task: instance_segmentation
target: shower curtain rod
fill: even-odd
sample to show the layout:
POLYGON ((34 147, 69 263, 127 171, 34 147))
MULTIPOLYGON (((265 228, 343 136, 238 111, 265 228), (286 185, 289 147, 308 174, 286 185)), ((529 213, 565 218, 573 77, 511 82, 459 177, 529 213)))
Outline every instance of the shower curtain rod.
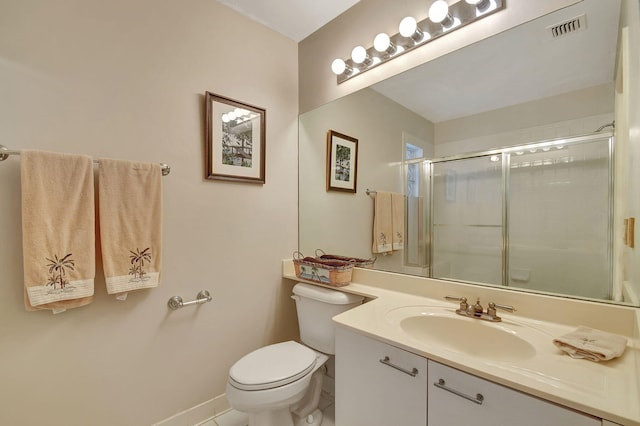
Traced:
MULTIPOLYGON (((11 155, 15 155, 20 156, 22 151, 16 150, 9 150, 4 146, 0 144, 0 161, 4 161, 11 155)), ((162 170, 162 175, 165 176, 170 173, 170 166, 165 163, 160 163, 162 170)), ((97 164, 100 160, 94 159, 93 162, 97 164)))

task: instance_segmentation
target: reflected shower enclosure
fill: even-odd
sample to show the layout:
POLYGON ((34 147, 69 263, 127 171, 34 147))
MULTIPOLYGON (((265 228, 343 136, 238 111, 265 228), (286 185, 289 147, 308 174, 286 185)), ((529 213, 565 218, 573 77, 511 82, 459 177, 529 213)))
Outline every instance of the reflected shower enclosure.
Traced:
POLYGON ((427 161, 431 174, 429 214, 426 219, 428 231, 430 274, 433 278, 516 287, 535 291, 570 294, 580 297, 611 300, 612 294, 612 259, 611 246, 613 213, 613 137, 608 134, 597 134, 427 161))

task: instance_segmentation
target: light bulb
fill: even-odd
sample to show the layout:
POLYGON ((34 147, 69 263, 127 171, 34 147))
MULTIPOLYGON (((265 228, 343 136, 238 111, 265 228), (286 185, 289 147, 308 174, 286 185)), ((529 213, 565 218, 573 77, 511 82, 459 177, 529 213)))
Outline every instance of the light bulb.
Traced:
POLYGON ((433 23, 440 23, 444 21, 447 17, 449 8, 447 3, 443 0, 436 0, 431 6, 429 10, 429 17, 433 23))
POLYGON ((229 120, 232 121, 236 119, 236 114, 232 111, 227 114, 229 120))
POLYGON ((366 61, 367 55, 366 49, 362 46, 356 46, 352 51, 351 58, 355 64, 361 64, 366 61))
POLYGON ((465 0, 467 4, 473 5, 477 8, 478 12, 485 12, 491 5, 491 1, 489 0, 465 0))
POLYGON ((415 18, 409 16, 402 19, 399 25, 399 32, 403 37, 407 38, 411 38, 415 43, 420 43, 423 39, 423 33, 421 29, 417 25, 415 18))
POLYGON ((402 19, 399 25, 399 33, 404 37, 409 37, 413 36, 416 31, 417 27, 417 23, 415 18, 409 16, 402 19))
POLYGON ((224 123, 228 123, 230 120, 227 114, 223 114, 222 117, 223 124, 224 123))
POLYGON ((391 55, 395 53, 397 49, 395 45, 391 41, 390 37, 385 33, 379 33, 374 40, 374 46, 375 50, 379 52, 387 55, 391 55))
POLYGON ((379 33, 374 39, 374 48, 379 52, 384 52, 389 48, 391 43, 390 38, 386 33, 379 33))
POLYGON ((345 72, 346 68, 346 63, 341 59, 336 59, 331 63, 331 68, 334 74, 339 75, 343 74, 345 72))

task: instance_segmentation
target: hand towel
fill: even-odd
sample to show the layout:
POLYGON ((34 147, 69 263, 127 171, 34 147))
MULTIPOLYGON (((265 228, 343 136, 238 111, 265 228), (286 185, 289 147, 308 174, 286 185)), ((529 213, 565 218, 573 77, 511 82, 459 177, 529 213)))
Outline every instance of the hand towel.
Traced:
POLYGON ((377 191, 374 201, 373 236, 373 242, 372 253, 388 253, 392 251, 393 247, 393 233, 392 210, 392 196, 391 192, 377 191))
POLYGON ((574 358, 582 358, 597 362, 607 360, 621 356, 626 347, 627 339, 618 335, 582 326, 580 326, 574 331, 558 338, 553 341, 556 346, 567 353, 574 358))
POLYGON ((103 266, 108 294, 117 294, 122 301, 125 293, 135 290, 157 287, 160 281, 162 246, 162 179, 161 166, 157 164, 132 162, 108 159, 99 159, 98 188, 100 236, 103 266))
POLYGON ((95 212, 93 166, 92 158, 86 156, 30 150, 22 150, 21 157, 22 216, 25 308, 29 310, 51 309, 55 313, 91 303, 94 292, 95 264, 95 212))
POLYGON ((395 251, 404 249, 405 220, 405 198, 403 194, 397 193, 392 193, 391 196, 392 218, 392 249, 395 251))

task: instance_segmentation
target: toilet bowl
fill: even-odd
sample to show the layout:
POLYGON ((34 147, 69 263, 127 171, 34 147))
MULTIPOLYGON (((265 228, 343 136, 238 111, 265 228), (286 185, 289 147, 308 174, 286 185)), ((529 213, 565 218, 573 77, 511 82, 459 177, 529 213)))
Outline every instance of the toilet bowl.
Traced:
POLYGON ((293 341, 287 341, 258 349, 242 358, 230 369, 226 392, 229 401, 234 409, 250 414, 250 426, 295 426, 299 419, 305 419, 316 410, 321 391, 323 371, 322 367, 329 357, 293 341))
POLYGON ((249 426, 319 426, 322 420, 322 413, 318 409, 324 373, 323 365, 334 352, 334 333, 332 317, 362 303, 362 297, 344 293, 312 285, 299 283, 293 289, 298 314, 302 344, 294 341, 281 342, 260 348, 244 356, 231 367, 226 388, 227 400, 232 408, 249 414, 249 426))

